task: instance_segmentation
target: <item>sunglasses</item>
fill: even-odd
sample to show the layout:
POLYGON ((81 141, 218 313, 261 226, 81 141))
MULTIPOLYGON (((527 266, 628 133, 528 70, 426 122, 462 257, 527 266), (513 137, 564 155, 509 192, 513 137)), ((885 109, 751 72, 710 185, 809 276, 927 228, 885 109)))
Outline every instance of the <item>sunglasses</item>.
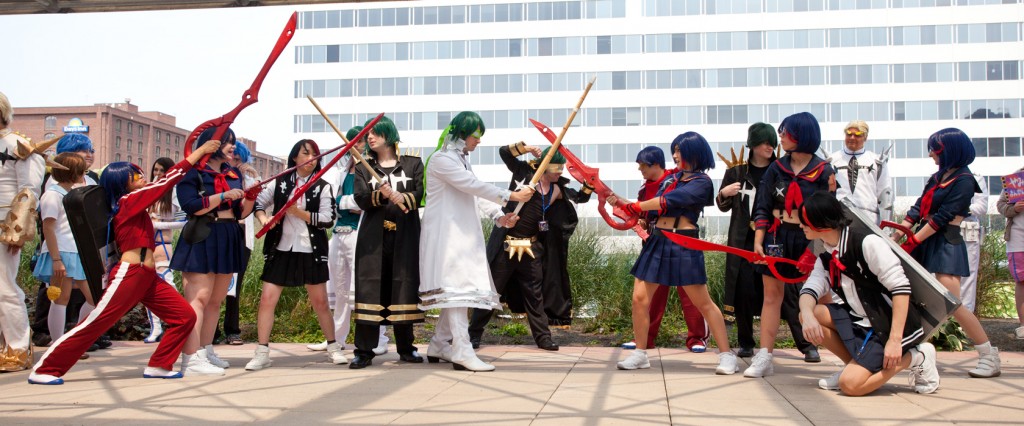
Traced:
POLYGON ((479 128, 470 135, 478 139, 482 137, 483 133, 479 128))
POLYGON ((144 175, 142 173, 136 172, 137 173, 133 173, 132 180, 132 182, 136 182, 144 179, 144 175))
POLYGON ((852 129, 847 129, 845 130, 845 134, 851 136, 855 136, 859 137, 864 135, 866 133, 865 132, 858 130, 853 129, 851 128, 852 129))

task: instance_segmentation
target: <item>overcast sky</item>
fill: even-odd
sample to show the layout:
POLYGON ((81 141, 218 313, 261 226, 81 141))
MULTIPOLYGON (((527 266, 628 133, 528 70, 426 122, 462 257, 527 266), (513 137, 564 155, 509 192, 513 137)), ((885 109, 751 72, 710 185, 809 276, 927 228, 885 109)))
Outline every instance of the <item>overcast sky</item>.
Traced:
MULTIPOLYGON (((7 54, 0 69, 0 90, 6 94, 15 108, 13 129, 17 130, 17 107, 74 106, 121 102, 128 98, 143 111, 158 111, 177 116, 177 126, 189 130, 209 119, 221 116, 236 106, 260 69, 294 8, 288 7, 250 7, 149 12, 12 15, 0 16, 7 54)), ((291 84, 272 68, 261 92, 261 101, 244 109, 232 127, 238 135, 256 140, 260 151, 282 156, 287 154, 292 121, 286 110, 264 101, 263 94, 270 90, 291 90, 291 84)), ((278 60, 277 66, 293 60, 294 52, 290 45, 278 60)))

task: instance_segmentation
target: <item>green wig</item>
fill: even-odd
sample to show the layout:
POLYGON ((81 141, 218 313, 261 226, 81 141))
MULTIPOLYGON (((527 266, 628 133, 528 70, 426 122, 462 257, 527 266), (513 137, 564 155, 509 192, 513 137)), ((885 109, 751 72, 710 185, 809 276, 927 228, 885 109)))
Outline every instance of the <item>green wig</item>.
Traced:
POLYGON ((357 125, 348 130, 346 134, 346 139, 350 141, 357 136, 359 132, 363 130, 364 126, 358 125, 357 125))
POLYGON ((470 111, 463 111, 456 115, 449 124, 450 129, 449 133, 460 139, 464 140, 470 136, 477 134, 481 136, 485 133, 486 129, 485 125, 482 119, 477 113, 470 111))
MULTIPOLYGON (((566 164, 566 159, 561 153, 556 151, 552 157, 550 164, 566 164)), ((537 163, 547 156, 552 147, 550 146, 543 150, 540 158, 537 163)))
MULTIPOLYGON (((396 126, 392 120, 386 116, 384 116, 375 124, 371 130, 373 133, 384 138, 386 142, 389 146, 393 146, 400 142, 399 132, 396 126)), ((365 123, 364 122, 364 127, 369 124, 372 118, 365 123)))

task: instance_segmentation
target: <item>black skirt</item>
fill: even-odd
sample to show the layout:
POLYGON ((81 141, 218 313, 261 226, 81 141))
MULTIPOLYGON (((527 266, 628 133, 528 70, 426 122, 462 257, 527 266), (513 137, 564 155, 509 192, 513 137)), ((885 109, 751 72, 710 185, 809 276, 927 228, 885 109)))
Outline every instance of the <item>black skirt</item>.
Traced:
POLYGON ((303 253, 275 250, 271 255, 265 255, 264 268, 261 277, 262 281, 285 287, 297 287, 309 285, 325 284, 329 276, 329 270, 327 262, 316 262, 314 253, 303 253))
MULTIPOLYGON (((774 234, 766 232, 763 243, 763 248, 766 255, 781 257, 793 260, 798 260, 810 244, 799 224, 782 222, 774 234)), ((797 278, 803 276, 794 265, 778 263, 776 268, 780 274, 787 278, 797 278)), ((755 271, 761 274, 775 278, 770 269, 767 265, 753 265, 755 271)))

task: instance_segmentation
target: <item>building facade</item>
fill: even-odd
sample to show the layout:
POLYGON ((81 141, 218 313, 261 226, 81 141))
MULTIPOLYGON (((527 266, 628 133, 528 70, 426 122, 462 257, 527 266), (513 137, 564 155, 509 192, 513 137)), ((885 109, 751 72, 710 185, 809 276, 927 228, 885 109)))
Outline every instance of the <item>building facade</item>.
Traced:
MULTIPOLYGON (((843 128, 849 120, 865 120, 872 126, 867 148, 879 153, 891 145, 891 165, 898 197, 897 210, 905 210, 922 191, 927 177, 936 170, 924 146, 928 135, 945 127, 959 127, 972 137, 979 155, 972 169, 984 174, 994 195, 1000 190, 999 178, 1021 167, 1022 105, 1022 75, 1024 3, 1018 0, 590 0, 513 2, 432 1, 314 6, 300 12, 299 28, 292 43, 293 59, 280 67, 292 83, 291 98, 282 100, 293 116, 295 136, 314 138, 332 130, 303 97, 313 95, 342 130, 384 110, 397 123, 404 143, 429 154, 450 117, 462 110, 478 111, 488 123, 483 145, 472 155, 475 170, 486 180, 505 186, 510 175, 496 154, 499 146, 522 140, 542 147, 548 144, 526 119, 536 119, 560 131, 591 75, 598 79, 563 142, 586 163, 601 168, 601 176, 617 193, 633 198, 642 182, 634 158, 647 145, 667 146, 676 135, 693 129, 706 137, 716 152, 740 151, 749 125, 760 120, 776 125, 789 114, 808 110, 820 120, 825 151, 841 149, 843 128)), ((708 234, 723 234, 729 219, 712 206, 705 210, 708 234)), ((584 223, 612 234, 596 215, 596 200, 580 207, 584 223)), ((710 173, 718 185, 726 167, 721 163, 710 173)))
MULTIPOLYGON (((191 131, 177 127, 175 116, 153 111, 139 111, 138 107, 127 100, 123 103, 99 104, 88 106, 46 107, 15 107, 15 116, 11 128, 35 140, 45 140, 68 133, 84 133, 93 141, 95 152, 94 170, 99 170, 111 162, 126 161, 140 165, 146 172, 157 158, 168 157, 178 162, 183 158, 184 144, 191 131)), ((263 176, 283 169, 285 161, 269 155, 256 152, 255 141, 245 140, 253 152, 253 164, 263 176)))

